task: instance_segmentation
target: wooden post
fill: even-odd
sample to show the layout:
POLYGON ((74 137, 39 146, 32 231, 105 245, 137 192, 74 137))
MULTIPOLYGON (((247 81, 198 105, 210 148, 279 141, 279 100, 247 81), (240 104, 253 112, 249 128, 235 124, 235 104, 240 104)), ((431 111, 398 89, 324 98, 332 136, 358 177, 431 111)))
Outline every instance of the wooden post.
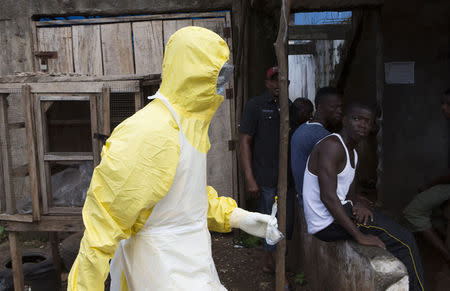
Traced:
POLYGON ((135 112, 136 112, 142 108, 142 91, 140 91, 135 93, 135 112))
POLYGON ((5 199, 1 202, 4 202, 6 206, 6 214, 14 214, 16 210, 13 185, 11 178, 12 177, 11 172, 11 160, 9 138, 8 126, 7 109, 7 99, 8 94, 0 94, 0 155, 3 171, 3 179, 5 199))
POLYGON ((98 140, 94 138, 94 133, 95 133, 99 131, 98 123, 97 106, 97 100, 96 95, 91 95, 90 98, 90 106, 91 128, 91 133, 92 145, 93 153, 94 167, 95 167, 99 164, 100 160, 100 147, 101 141, 98 140))
POLYGON ((103 87, 102 90, 101 101, 102 99, 102 104, 101 108, 102 112, 103 125, 101 129, 102 131, 101 133, 105 135, 110 135, 111 131, 110 126, 110 88, 108 87, 103 87))
POLYGON ((62 290, 61 279, 61 259, 59 251, 59 246, 58 233, 56 232, 49 232, 49 239, 51 244, 52 254, 53 263, 55 270, 56 279, 56 283, 58 290, 62 290))
POLYGON ((40 221, 39 193, 38 172, 36 156, 36 143, 34 119, 33 115, 32 104, 32 100, 31 89, 29 85, 23 85, 22 90, 24 103, 25 119, 26 134, 27 138, 28 160, 28 171, 30 179, 30 192, 32 203, 32 207, 33 221, 40 221))
POLYGON ((10 252, 11 256, 13 273, 14 287, 14 291, 24 291, 24 280, 22 260, 22 256, 21 245, 18 238, 18 234, 15 232, 9 232, 9 236, 10 252))
POLYGON ((381 7, 373 10, 375 15, 376 43, 376 93, 377 113, 376 124, 377 122, 378 132, 376 137, 377 143, 377 154, 378 160, 377 171, 377 181, 376 185, 377 195, 377 206, 381 206, 383 203, 382 174, 383 174, 383 102, 384 80, 383 50, 383 39, 381 17, 381 7))
MULTIPOLYGON (((290 0, 282 0, 279 29, 277 39, 275 45, 275 51, 277 56, 279 71, 279 82, 280 94, 279 98, 280 108, 280 133, 279 156, 278 194, 278 223, 280 231, 285 234, 286 232, 286 200, 288 173, 288 155, 289 133, 289 103, 288 80, 288 60, 287 53, 288 27, 291 5, 290 0)), ((280 291, 284 290, 285 283, 285 262, 286 240, 284 239, 278 243, 276 257, 276 290, 280 291)))
POLYGON ((47 186, 47 181, 45 177, 46 173, 46 168, 44 160, 45 150, 44 151, 43 123, 43 119, 42 114, 40 97, 36 94, 35 96, 31 95, 32 101, 32 106, 35 119, 35 124, 37 143, 38 162, 39 172, 39 181, 41 193, 42 201, 42 213, 44 214, 48 213, 49 203, 48 191, 47 186))
MULTIPOLYGON (((39 98, 38 103, 40 107, 36 110, 40 112, 41 120, 42 134, 41 138, 42 138, 43 149, 44 157, 50 150, 50 144, 49 140, 48 127, 47 112, 52 105, 54 101, 48 101, 40 102, 43 100, 39 98)), ((49 208, 53 206, 53 191, 51 181, 51 167, 50 163, 44 160, 44 177, 46 185, 46 191, 48 204, 47 205, 49 208)))
MULTIPOLYGON (((235 75, 237 77, 236 82, 237 86, 235 103, 236 105, 236 116, 235 114, 236 121, 235 125, 239 124, 241 117, 245 100, 247 99, 246 95, 248 90, 247 79, 248 71, 246 51, 248 52, 248 11, 249 9, 247 0, 240 0, 238 5, 235 5, 238 7, 237 11, 239 23, 238 22, 239 33, 235 75)), ((239 195, 239 204, 241 208, 246 208, 246 200, 244 183, 244 176, 242 173, 238 175, 239 195)), ((238 156, 240 157, 240 146, 237 147, 238 156)), ((235 128, 237 141, 239 138, 236 127, 235 128)), ((241 172, 243 168, 239 167, 239 172, 241 172)))

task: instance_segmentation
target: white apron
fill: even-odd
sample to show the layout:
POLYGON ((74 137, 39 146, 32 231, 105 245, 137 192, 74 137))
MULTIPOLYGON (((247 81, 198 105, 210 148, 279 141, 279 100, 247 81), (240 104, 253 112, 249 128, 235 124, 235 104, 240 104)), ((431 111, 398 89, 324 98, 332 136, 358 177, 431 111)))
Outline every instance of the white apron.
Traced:
POLYGON ((208 208, 206 172, 206 154, 197 151, 184 136, 177 114, 166 98, 158 92, 154 97, 162 101, 171 112, 179 126, 180 159, 177 168, 173 184, 167 194, 154 208, 150 216, 143 227, 138 233, 126 240, 121 241, 111 262, 111 291, 120 291, 120 281, 123 273, 125 277, 130 291, 153 290, 226 290, 220 283, 212 257, 211 246, 211 239, 207 224, 207 212, 208 208))

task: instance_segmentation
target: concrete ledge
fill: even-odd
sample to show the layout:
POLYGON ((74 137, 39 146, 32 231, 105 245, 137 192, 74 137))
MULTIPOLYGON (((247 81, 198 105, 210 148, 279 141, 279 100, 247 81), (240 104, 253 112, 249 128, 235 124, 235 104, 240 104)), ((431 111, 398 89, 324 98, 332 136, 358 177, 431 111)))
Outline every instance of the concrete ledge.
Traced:
POLYGON ((408 290, 408 277, 406 267, 396 258, 386 251, 379 248, 362 246, 353 241, 343 241, 327 243, 319 240, 313 236, 308 234, 306 230, 306 225, 302 211, 299 213, 301 224, 296 226, 296 229, 301 231, 296 233, 297 238, 295 244, 297 251, 295 255, 299 256, 299 262, 301 266, 301 270, 305 273, 308 283, 308 290, 340 290, 344 291, 354 290, 377 291, 386 290, 393 291, 408 290))

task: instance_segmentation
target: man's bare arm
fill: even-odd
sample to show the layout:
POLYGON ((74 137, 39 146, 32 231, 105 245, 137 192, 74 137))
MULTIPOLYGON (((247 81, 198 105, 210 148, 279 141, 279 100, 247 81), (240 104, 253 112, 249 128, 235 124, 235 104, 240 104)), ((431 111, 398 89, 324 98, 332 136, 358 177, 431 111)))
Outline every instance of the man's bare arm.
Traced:
POLYGON ((336 193, 337 185, 337 176, 339 172, 339 162, 342 161, 342 154, 345 158, 345 152, 340 142, 332 139, 328 139, 319 145, 317 156, 318 176, 320 191, 320 198, 337 223, 343 227, 358 243, 365 245, 371 245, 385 248, 384 243, 377 237, 369 235, 365 235, 358 230, 354 223, 347 215, 336 193))
POLYGON ((260 190, 258 185, 254 177, 252 166, 252 149, 253 137, 247 134, 241 133, 240 136, 240 151, 241 159, 245 177, 247 191, 251 198, 257 198, 260 194, 260 190))

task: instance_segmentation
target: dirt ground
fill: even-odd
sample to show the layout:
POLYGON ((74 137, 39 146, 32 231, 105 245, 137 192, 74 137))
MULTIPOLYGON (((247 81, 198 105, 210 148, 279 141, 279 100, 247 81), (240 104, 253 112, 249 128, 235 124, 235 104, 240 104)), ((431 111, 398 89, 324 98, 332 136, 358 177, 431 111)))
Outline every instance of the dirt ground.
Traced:
MULTIPOLYGON (((214 261, 222 284, 230 291, 259 291, 274 290, 275 274, 267 274, 262 272, 263 265, 263 249, 261 245, 246 248, 237 246, 233 241, 234 234, 226 234, 212 233, 212 248, 214 261)), ((51 250, 48 242, 37 240, 23 242, 23 251, 26 252, 36 251, 51 256, 51 250)), ((9 258, 9 245, 7 241, 0 244, 0 262, 2 263, 9 258)), ((63 290, 67 283, 67 273, 62 273, 63 290)), ((294 285, 294 273, 288 273, 292 285, 294 285)), ((298 286, 294 286, 293 290, 305 290, 298 286)))
POLYGON ((221 282, 229 291, 268 290, 274 290, 275 275, 263 273, 262 269, 264 265, 263 258, 263 247, 259 246, 247 248, 235 246, 233 242, 233 234, 226 234, 212 233, 212 245, 213 257, 221 282))

